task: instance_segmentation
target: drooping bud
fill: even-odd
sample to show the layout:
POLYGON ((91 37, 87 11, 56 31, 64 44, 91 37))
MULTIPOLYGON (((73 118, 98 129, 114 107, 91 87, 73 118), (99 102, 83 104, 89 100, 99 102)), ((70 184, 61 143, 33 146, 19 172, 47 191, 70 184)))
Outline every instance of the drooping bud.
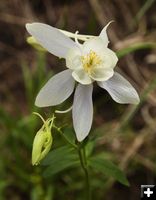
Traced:
POLYGON ((28 36, 26 40, 28 44, 29 44, 34 48, 39 51, 46 52, 46 48, 45 50, 37 41, 34 37, 30 36, 29 37, 28 36))
POLYGON ((34 114, 38 115, 41 118, 44 124, 43 125, 39 131, 37 133, 35 137, 33 142, 32 157, 32 165, 38 165, 40 162, 47 154, 50 150, 52 145, 53 139, 51 133, 52 125, 53 127, 54 115, 53 117, 48 119, 45 121, 40 114, 36 113, 34 114))

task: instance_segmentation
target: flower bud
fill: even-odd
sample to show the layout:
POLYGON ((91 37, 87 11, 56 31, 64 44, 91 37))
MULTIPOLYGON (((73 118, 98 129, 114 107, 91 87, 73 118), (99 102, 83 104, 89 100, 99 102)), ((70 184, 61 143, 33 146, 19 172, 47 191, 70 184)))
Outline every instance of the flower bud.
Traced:
MULTIPOLYGON (((32 153, 32 165, 38 165, 40 162, 47 154, 50 150, 52 143, 53 139, 51 134, 51 130, 53 123, 54 117, 51 118, 46 120, 41 128, 37 133, 34 139, 32 153)), ((36 113, 38 115, 43 119, 40 115, 36 113)))
POLYGON ((39 51, 46 52, 46 48, 45 50, 37 41, 34 37, 30 36, 26 38, 28 39, 26 40, 28 44, 29 44, 34 48, 39 51))

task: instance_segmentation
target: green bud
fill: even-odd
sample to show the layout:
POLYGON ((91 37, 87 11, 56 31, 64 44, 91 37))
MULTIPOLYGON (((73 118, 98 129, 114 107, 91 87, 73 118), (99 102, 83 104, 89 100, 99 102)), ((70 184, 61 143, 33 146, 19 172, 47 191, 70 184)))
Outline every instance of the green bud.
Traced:
POLYGON ((51 133, 51 131, 54 119, 54 115, 53 117, 48 119, 45 121, 42 117, 42 116, 37 113, 34 113, 37 115, 41 118, 44 124, 43 125, 39 131, 37 133, 35 137, 33 142, 32 157, 32 165, 38 165, 40 162, 47 154, 50 150, 52 145, 53 139, 51 133))
POLYGON ((30 36, 29 37, 28 36, 26 40, 28 44, 29 44, 37 50, 39 51, 46 52, 46 48, 45 50, 37 41, 34 37, 30 36))

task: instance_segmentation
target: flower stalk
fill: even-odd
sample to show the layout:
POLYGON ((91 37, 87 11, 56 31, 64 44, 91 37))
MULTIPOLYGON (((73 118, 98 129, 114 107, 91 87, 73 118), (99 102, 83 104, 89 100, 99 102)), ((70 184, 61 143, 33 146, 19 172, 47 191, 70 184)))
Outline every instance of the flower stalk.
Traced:
POLYGON ((76 150, 77 150, 78 156, 79 156, 80 164, 85 176, 86 194, 86 200, 90 200, 92 199, 91 196, 91 187, 90 183, 89 170, 87 164, 87 159, 85 150, 85 146, 80 142, 76 141, 76 144, 72 143, 63 133, 60 128, 56 127, 58 126, 53 125, 53 128, 55 128, 62 138, 71 146, 76 150))
MULTIPOLYGON (((92 199, 91 194, 91 187, 90 183, 89 170, 87 164, 87 160, 85 150, 85 146, 82 147, 82 149, 81 149, 81 145, 78 145, 78 153, 80 161, 81 166, 83 171, 84 171, 85 176, 86 188, 86 200, 90 200, 92 199)), ((77 143, 80 144, 82 143, 77 143)))
POLYGON ((79 148, 76 146, 78 145, 76 145, 73 143, 65 136, 61 130, 61 128, 56 127, 58 126, 53 125, 53 128, 57 130, 57 131, 62 137, 65 141, 75 149, 79 148))

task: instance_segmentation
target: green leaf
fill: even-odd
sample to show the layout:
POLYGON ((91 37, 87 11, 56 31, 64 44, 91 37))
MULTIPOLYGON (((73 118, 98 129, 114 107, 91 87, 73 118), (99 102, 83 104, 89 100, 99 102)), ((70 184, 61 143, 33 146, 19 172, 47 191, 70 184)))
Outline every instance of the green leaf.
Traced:
POLYGON ((61 147, 51 151, 43 161, 42 164, 46 166, 48 165, 48 166, 45 170, 43 174, 45 177, 55 175, 55 174, 64 170, 70 167, 76 166, 79 162, 78 156, 75 151, 75 149, 68 146, 64 146, 62 147, 61 147))
POLYGON ((48 154, 45 158, 41 163, 41 164, 46 166, 47 165, 52 165, 56 163, 57 162, 58 162, 64 158, 68 158, 73 157, 78 158, 77 153, 76 155, 75 149, 70 146, 67 145, 65 146, 54 149, 48 153, 48 154))
POLYGON ((87 158, 88 157, 91 156, 91 155, 93 152, 96 142, 95 140, 91 140, 93 141, 89 141, 86 145, 85 147, 86 153, 87 158))
POLYGON ((102 173, 108 176, 111 176, 112 177, 124 185, 129 186, 129 183, 124 173, 114 164, 112 162, 102 158, 98 157, 94 157, 90 158, 88 162, 89 166, 97 170, 97 171, 102 173))
POLYGON ((67 159, 63 158, 63 159, 53 165, 50 166, 46 168, 43 174, 44 177, 47 177, 52 176, 68 168, 76 166, 80 163, 79 162, 75 160, 70 158, 69 160, 69 158, 67 159))

